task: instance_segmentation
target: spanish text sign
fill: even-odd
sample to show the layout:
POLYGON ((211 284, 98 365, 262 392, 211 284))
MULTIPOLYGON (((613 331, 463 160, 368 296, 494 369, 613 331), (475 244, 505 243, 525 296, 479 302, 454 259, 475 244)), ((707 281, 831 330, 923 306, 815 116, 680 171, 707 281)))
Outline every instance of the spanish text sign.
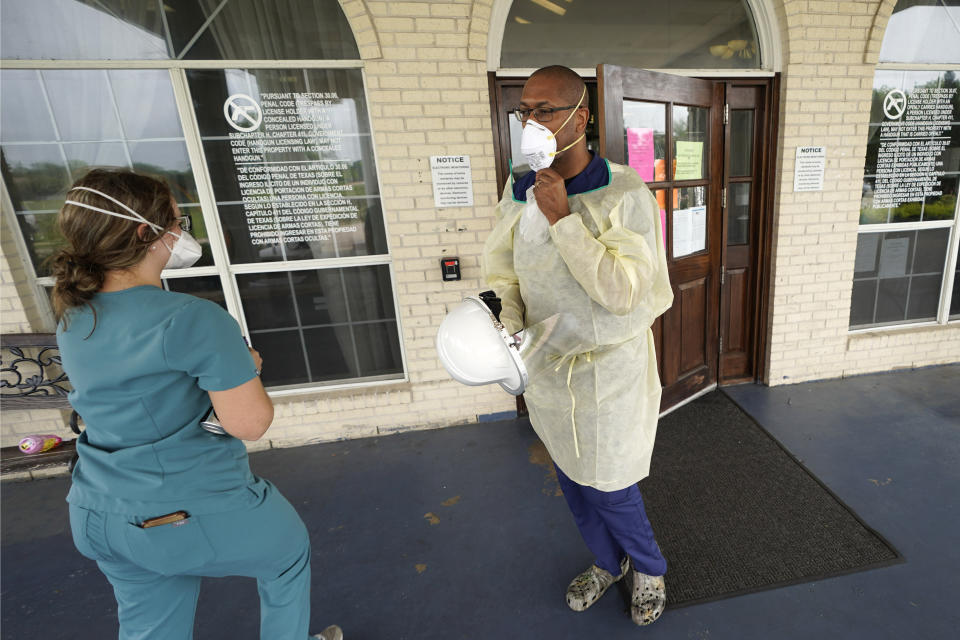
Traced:
POLYGON ((465 156, 431 156, 430 161, 435 207, 439 208, 448 207, 468 207, 473 205, 472 179, 470 157, 465 156))
POLYGON ((824 146, 803 146, 796 149, 794 180, 794 191, 822 191, 823 187, 826 151, 824 146))

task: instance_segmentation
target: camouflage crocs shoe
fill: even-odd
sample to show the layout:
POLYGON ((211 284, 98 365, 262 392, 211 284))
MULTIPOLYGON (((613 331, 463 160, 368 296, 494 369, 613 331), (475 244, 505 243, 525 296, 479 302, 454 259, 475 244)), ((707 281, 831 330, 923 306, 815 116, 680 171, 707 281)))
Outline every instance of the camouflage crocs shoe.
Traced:
POLYGON ((573 579, 569 585, 566 594, 566 602, 573 611, 584 611, 599 599, 611 585, 617 582, 625 575, 629 568, 629 559, 625 557, 621 564, 621 575, 616 577, 606 570, 593 565, 573 579))
POLYGON ((664 576, 650 576, 642 573, 631 567, 630 575, 631 589, 631 617, 634 623, 641 626, 645 626, 653 623, 659 618, 665 607, 666 598, 664 576))
POLYGON ((318 634, 311 636, 312 638, 322 640, 343 640, 343 634, 341 629, 336 625, 331 625, 318 634))

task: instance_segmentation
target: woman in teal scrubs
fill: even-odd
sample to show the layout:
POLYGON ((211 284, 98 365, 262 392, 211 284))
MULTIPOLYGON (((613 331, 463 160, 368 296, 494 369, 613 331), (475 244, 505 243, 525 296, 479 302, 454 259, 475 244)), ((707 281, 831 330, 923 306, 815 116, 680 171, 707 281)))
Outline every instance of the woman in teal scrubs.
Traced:
MULTIPOLYGON (((291 505, 270 482, 252 475, 243 441, 260 439, 273 421, 273 406, 258 376, 262 360, 255 350, 247 348, 237 322, 216 303, 161 288, 161 270, 190 266, 200 257, 200 246, 189 234, 189 219, 181 215, 165 183, 126 170, 93 170, 73 185, 59 214, 59 225, 69 245, 53 257, 53 302, 59 323, 57 334, 63 367, 74 387, 68 398, 87 426, 77 443, 78 459, 69 496, 71 528, 77 549, 97 564, 113 586, 117 601, 121 640, 184 640, 192 637, 201 576, 246 575, 257 579, 261 608, 260 637, 264 640, 306 640, 310 614, 310 541, 305 525, 291 505), (199 426, 212 407, 228 435, 215 435, 199 426)), ((331 640, 343 638, 338 627, 330 627, 316 637, 331 640)))

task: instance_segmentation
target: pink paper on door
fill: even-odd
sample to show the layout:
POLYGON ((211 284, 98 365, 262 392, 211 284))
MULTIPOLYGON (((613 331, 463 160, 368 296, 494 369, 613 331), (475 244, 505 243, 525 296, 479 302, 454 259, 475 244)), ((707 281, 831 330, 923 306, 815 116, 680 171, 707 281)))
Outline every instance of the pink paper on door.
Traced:
POLYGON ((654 180, 654 146, 653 129, 647 128, 635 128, 627 127, 628 165, 637 171, 643 181, 650 182, 654 180))

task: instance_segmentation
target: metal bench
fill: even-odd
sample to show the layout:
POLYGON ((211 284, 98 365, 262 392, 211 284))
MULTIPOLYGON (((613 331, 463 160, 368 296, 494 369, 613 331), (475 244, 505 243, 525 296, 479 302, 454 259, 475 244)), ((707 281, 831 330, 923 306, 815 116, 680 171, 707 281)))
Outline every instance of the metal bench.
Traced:
MULTIPOLYGON (((76 434, 80 434, 79 417, 68 402, 67 395, 70 390, 68 378, 62 370, 55 333, 40 334, 0 334, 0 405, 4 411, 50 409, 70 410, 69 428, 76 434)), ((20 452, 18 447, 6 447, 0 451, 0 475, 4 475, 27 471, 31 473, 64 464, 71 470, 77 459, 74 440, 69 440, 49 452, 28 455, 20 452)))

